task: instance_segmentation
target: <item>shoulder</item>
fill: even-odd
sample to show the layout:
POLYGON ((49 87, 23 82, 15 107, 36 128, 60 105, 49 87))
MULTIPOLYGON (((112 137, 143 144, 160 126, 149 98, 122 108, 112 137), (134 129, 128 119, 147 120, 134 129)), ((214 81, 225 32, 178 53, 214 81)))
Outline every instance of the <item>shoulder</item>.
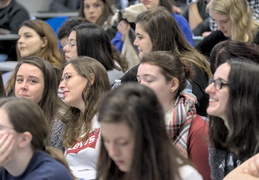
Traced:
POLYGON ((137 81, 136 77, 139 65, 137 65, 133 67, 121 78, 122 83, 123 82, 127 82, 132 81, 136 82, 137 81))
POLYGON ((180 175, 182 179, 187 180, 194 180, 192 179, 198 180, 202 180, 202 176, 200 175, 196 169, 189 165, 185 165, 181 167, 180 166, 179 171, 180 175))
POLYGON ((197 131, 201 131, 203 135, 204 134, 207 134, 208 130, 208 122, 200 116, 199 115, 195 115, 197 116, 193 118, 190 130, 190 133, 197 132, 197 131))
POLYGON ((68 180, 72 179, 72 178, 69 172, 64 165, 59 162, 46 153, 42 151, 38 151, 40 152, 36 152, 32 160, 33 160, 34 168, 29 175, 28 178, 29 180, 29 177, 33 177, 35 179, 49 179, 64 180, 68 180))
POLYGON ((175 19, 177 21, 182 21, 188 23, 188 21, 181 15, 179 15, 175 13, 172 14, 172 15, 175 19))

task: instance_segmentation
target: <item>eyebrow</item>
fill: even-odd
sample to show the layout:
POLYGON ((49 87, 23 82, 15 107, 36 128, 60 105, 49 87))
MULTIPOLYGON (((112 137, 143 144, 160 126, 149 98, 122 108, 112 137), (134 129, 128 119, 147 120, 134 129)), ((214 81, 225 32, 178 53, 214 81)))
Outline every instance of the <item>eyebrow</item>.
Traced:
POLYGON ((228 82, 228 80, 223 79, 219 77, 219 78, 216 79, 223 81, 228 82))
MULTIPOLYGON (((38 77, 34 76, 29 76, 29 78, 33 78, 40 79, 38 77)), ((18 75, 15 77, 25 77, 22 75, 18 75)))

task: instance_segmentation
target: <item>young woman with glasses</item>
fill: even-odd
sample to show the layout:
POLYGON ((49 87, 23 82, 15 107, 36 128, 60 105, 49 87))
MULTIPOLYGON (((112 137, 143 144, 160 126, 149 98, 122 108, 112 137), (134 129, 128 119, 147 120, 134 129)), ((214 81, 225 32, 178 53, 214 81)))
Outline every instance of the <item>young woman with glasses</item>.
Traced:
POLYGON ((87 57, 79 57, 67 62, 64 66, 61 81, 59 87, 64 93, 64 103, 70 107, 69 111, 65 114, 67 121, 65 126, 64 135, 65 155, 73 174, 78 178, 95 179, 96 173, 96 165, 100 147, 100 126, 97 120, 97 110, 100 100, 104 93, 110 90, 110 85, 107 73, 103 65, 93 58, 87 57))
POLYGON ((259 124, 259 100, 259 85, 258 87, 259 79, 259 65, 251 60, 242 58, 231 58, 217 68, 214 75, 205 91, 209 94, 209 105, 206 112, 209 114, 209 138, 210 142, 209 155, 209 161, 211 169, 211 179, 223 179, 228 173, 241 164, 245 160, 259 152, 259 136, 258 132, 259 124))

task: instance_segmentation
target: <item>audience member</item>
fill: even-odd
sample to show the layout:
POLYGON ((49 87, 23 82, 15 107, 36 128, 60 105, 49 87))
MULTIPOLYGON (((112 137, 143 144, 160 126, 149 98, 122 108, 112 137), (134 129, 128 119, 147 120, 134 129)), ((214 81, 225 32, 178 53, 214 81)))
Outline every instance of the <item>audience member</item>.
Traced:
MULTIPOLYGON (((140 4, 141 3, 146 7, 144 8, 149 9, 154 8, 160 6, 165 7, 165 9, 169 11, 175 19, 181 30, 187 41, 192 45, 194 45, 194 42, 192 36, 192 32, 190 28, 190 26, 186 19, 182 16, 175 13, 173 13, 172 6, 172 5, 169 0, 152 0, 148 1, 140 0, 140 4)), ((115 38, 112 40, 114 45, 121 51, 123 46, 123 43, 122 43, 126 38, 130 29, 130 27, 129 23, 126 22, 129 20, 124 20, 119 22, 117 29, 118 28, 119 33, 117 33, 115 38)), ((131 10, 130 7, 126 8, 125 13, 127 14, 123 16, 127 17, 129 13, 134 15, 134 17, 135 18, 129 17, 132 18, 134 23, 136 16, 145 10, 140 6, 132 6, 131 10), (127 13, 127 8, 128 10, 128 12, 127 13), (134 13, 136 13, 136 14, 132 14, 134 13)))
POLYGON ((163 112, 162 108, 155 94, 149 88, 133 83, 124 85, 107 94, 100 105, 98 119, 101 125, 101 132, 102 136, 101 147, 98 166, 98 180, 103 179, 138 179, 136 180, 145 179, 164 180, 181 179, 185 180, 190 179, 198 180, 202 178, 193 167, 187 164, 185 159, 179 154, 172 144, 166 133, 163 112))
POLYGON ((71 109, 64 115, 68 118, 65 128, 65 149, 66 147, 65 155, 73 174, 78 178, 96 179, 96 165, 100 147, 100 126, 97 120, 97 110, 100 99, 104 93, 110 90, 110 86, 107 73, 103 65, 93 58, 87 57, 80 57, 67 62, 64 66, 61 82, 59 86, 64 93, 64 101, 71 109))
POLYGON ((65 46, 69 35, 72 28, 80 24, 88 22, 85 18, 79 17, 73 17, 68 19, 61 25, 61 27, 59 29, 58 34, 58 38, 62 47, 64 47, 65 46))
MULTIPOLYGON (((18 61, 21 61, 23 58, 31 56, 37 56, 49 62, 55 68, 58 78, 60 75, 60 70, 64 61, 64 58, 58 47, 58 41, 53 31, 49 25, 45 22, 36 18, 35 20, 30 20, 23 22, 18 31, 19 38, 17 42, 18 61)), ((5 85, 8 80, 8 84, 6 86, 6 92, 10 94, 11 86, 14 82, 15 77, 11 76, 12 72, 10 72, 3 75, 5 85)))
POLYGON ((254 156, 247 160, 243 163, 228 174, 224 179, 225 180, 244 180, 242 179, 251 180, 258 180, 259 178, 259 156, 258 154, 254 155, 254 156))
POLYGON ((116 62, 114 56, 110 42, 106 32, 102 28, 96 24, 90 23, 84 23, 86 24, 81 24, 71 29, 70 34, 68 38, 67 45, 63 47, 65 54, 66 62, 79 56, 88 56, 93 58, 99 61, 105 68, 107 70, 111 86, 116 81, 114 80, 121 78, 123 75, 120 68, 116 62))
POLYGON ((74 11, 78 11, 80 7, 80 4, 81 0, 52 0, 51 4, 50 2, 49 10, 52 11, 57 12, 74 11))
POLYGON ((248 59, 246 60, 238 58, 231 58, 217 68, 214 74, 214 77, 210 79, 209 85, 206 90, 210 97, 207 113, 210 115, 209 120, 209 136, 210 140, 209 157, 209 161, 211 169, 211 179, 214 180, 223 179, 228 173, 252 156, 259 152, 258 147, 258 143, 259 136, 258 131, 259 125, 258 121, 259 115, 259 101, 258 103, 259 95, 259 90, 257 85, 259 82, 258 75, 259 77, 259 64, 248 59))
POLYGON ((65 120, 63 116, 64 112, 66 108, 63 103, 58 97, 58 80, 55 74, 54 68, 45 60, 38 57, 31 56, 24 59, 18 63, 14 71, 14 84, 12 84, 13 94, 18 97, 23 97, 31 100, 39 105, 42 109, 51 128, 50 135, 50 139, 48 143, 49 146, 55 147, 63 151, 64 151, 63 138, 63 131, 65 124, 64 125, 65 120))
POLYGON ((109 37, 109 39, 111 39, 115 36, 116 30, 113 29, 112 24, 113 26, 112 18, 114 14, 114 12, 112 8, 111 1, 109 0, 81 0, 81 3, 79 13, 79 17, 82 17, 86 19, 92 23, 94 23, 102 27, 108 33, 109 37))
POLYGON ((203 36, 203 33, 209 31, 210 31, 209 22, 210 24, 210 17, 207 11, 206 10, 206 4, 207 4, 209 0, 187 0, 187 5, 183 13, 183 15, 188 21, 190 25, 190 27, 192 31, 195 36, 203 36))
MULTIPOLYGON (((255 20, 258 21, 259 21, 259 1, 257 0, 247 0, 248 3, 252 11, 252 15, 255 20)), ((217 25, 215 21, 215 19, 214 21, 211 17, 210 19, 210 27, 211 31, 216 31, 217 29, 217 25)), ((209 1, 211 0, 207 0, 209 1)))
MULTIPOLYGON (((211 74, 208 61, 207 62, 206 58, 193 48, 186 40, 183 36, 176 22, 169 12, 165 11, 165 9, 161 7, 152 9, 146 11, 142 13, 137 17, 136 24, 136 38, 133 44, 138 47, 139 54, 140 60, 143 55, 152 51, 170 51, 176 56, 180 56, 180 58, 192 62, 195 71, 195 75, 190 82, 192 87, 192 92, 197 98, 198 103, 196 105, 197 113, 200 115, 206 115, 206 110, 208 102, 208 96, 205 92, 205 89, 208 83, 208 78, 211 74), (170 31, 167 30, 170 29, 170 31)), ((137 71, 138 66, 135 66, 121 78, 122 82, 129 81, 137 81, 136 77, 137 71)))
POLYGON ((239 166, 229 173, 228 174, 223 180, 244 180, 242 179, 251 180, 258 180, 259 178, 259 157, 258 153, 252 157, 244 162, 239 166))
POLYGON ((224 63, 229 59, 233 57, 235 57, 253 60, 255 62, 259 62, 259 47, 257 44, 248 42, 243 42, 231 40, 225 40, 227 41, 223 41, 214 46, 214 47, 211 52, 210 57, 210 66, 212 73, 214 73, 218 66, 224 63))
MULTIPOLYGON (((0 0, 0 34, 17 34, 18 30, 18 28, 22 22, 29 19, 29 13, 18 3, 14 0, 0 0)), ((8 56, 9 60, 16 60, 15 46, 16 42, 15 40, 1 40, 0 43, 0 53, 9 55, 8 56)))
POLYGON ((137 77, 139 83, 143 85, 147 86, 153 90, 157 96, 162 106, 165 113, 165 123, 167 132, 177 148, 184 156, 189 158, 203 177, 204 180, 210 180, 210 168, 208 162, 208 146, 207 142, 208 134, 208 123, 196 113, 195 103, 197 101, 194 95, 185 91, 187 80, 191 79, 193 74, 191 62, 181 60, 177 57, 173 56, 171 52, 159 51, 155 51, 144 55, 138 68, 137 77))
POLYGON ((8 97, 10 98, 4 98, 0 100, 0 119, 1 127, 0 148, 1 152, 0 157, 0 166, 3 167, 0 175, 2 180, 21 179, 31 180, 38 179, 72 180, 73 178, 69 170, 63 154, 58 149, 47 147, 47 140, 49 132, 49 126, 43 112, 39 106, 33 102, 24 98, 8 97))
POLYGON ((240 1, 232 0, 211 0, 207 7, 211 17, 215 20, 218 26, 218 30, 213 32, 208 36, 203 39, 196 47, 196 49, 205 55, 209 57, 211 51, 214 46, 218 43, 224 40, 228 40, 229 39, 244 42, 254 42, 259 44, 259 24, 253 19, 251 10, 246 0, 238 0, 240 1))

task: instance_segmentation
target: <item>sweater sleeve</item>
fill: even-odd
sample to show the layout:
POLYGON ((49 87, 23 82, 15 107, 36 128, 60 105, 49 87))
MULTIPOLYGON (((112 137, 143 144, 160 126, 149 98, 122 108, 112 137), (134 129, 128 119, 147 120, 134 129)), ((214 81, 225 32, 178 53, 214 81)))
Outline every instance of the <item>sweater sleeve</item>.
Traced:
POLYGON ((208 123, 203 119, 199 116, 198 115, 193 119, 188 138, 188 153, 189 157, 198 171, 203 177, 204 180, 209 180, 210 178, 210 168, 208 160, 208 123))

